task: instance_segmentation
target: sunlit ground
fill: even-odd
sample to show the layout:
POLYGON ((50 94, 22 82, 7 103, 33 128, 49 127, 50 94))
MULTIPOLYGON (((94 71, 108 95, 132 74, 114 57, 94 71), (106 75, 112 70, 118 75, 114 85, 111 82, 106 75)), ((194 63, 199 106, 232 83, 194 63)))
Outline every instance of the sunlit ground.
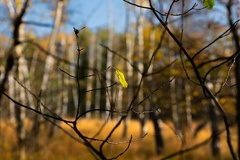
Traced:
MULTIPOLYGON (((160 159, 183 148, 188 148, 207 139, 210 135, 209 125, 206 127, 194 139, 190 130, 185 131, 186 142, 184 146, 181 139, 172 130, 172 124, 167 122, 162 125, 165 148, 161 155, 157 155, 155 150, 154 133, 153 127, 151 122, 147 123, 148 128, 146 136, 141 139, 140 124, 138 121, 132 120, 129 124, 128 136, 124 139, 121 138, 122 136, 123 125, 120 126, 109 140, 115 144, 106 144, 104 147, 104 152, 108 158, 114 157, 126 149, 131 135, 133 141, 126 153, 119 158, 122 160, 151 160, 160 159)), ((55 137, 49 140, 46 138, 46 134, 42 133, 39 139, 40 147, 39 151, 36 153, 29 153, 26 159, 33 160, 90 160, 94 159, 87 148, 82 144, 72 139, 61 130, 57 130, 57 133, 55 137)), ((12 160, 16 158, 16 139, 14 130, 9 122, 1 122, 0 139, 0 160, 12 160)), ((214 159, 211 155, 210 143, 208 143, 195 150, 173 158, 172 159, 206 160, 214 159)), ((91 137, 95 135, 104 122, 102 120, 92 119, 81 119, 78 124, 79 128, 83 133, 85 135, 91 137)), ((224 132, 221 136, 222 145, 221 152, 221 157, 215 158, 224 160, 231 159, 227 145, 224 132)), ((97 138, 104 139, 111 129, 116 124, 117 120, 109 121, 101 133, 97 138)), ((235 148, 236 148, 237 137, 234 129, 232 129, 232 141, 235 148)), ((67 126, 62 123, 62 127, 75 136, 78 136, 67 126)), ((95 146, 99 146, 101 142, 94 141, 92 142, 95 146)), ((197 122, 192 125, 192 130, 194 130, 197 122)))

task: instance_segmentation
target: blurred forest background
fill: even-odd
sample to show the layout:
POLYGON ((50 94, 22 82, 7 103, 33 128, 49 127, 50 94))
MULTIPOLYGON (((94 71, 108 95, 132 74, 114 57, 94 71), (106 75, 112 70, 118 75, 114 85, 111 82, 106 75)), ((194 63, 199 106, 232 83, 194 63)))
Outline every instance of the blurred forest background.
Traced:
MULTIPOLYGON (((82 17, 71 16, 78 6, 69 7, 70 1, 66 0, 0 0, 0 107, 0 159, 109 159, 113 158, 130 159, 238 159, 240 154, 239 144, 240 112, 240 62, 239 57, 240 49, 239 32, 240 2, 236 0, 216 0, 213 9, 207 9, 203 0, 143 0, 123 1, 103 0, 101 5, 107 6, 107 25, 97 27, 93 30, 81 21, 82 17), (122 71, 128 84, 128 88, 123 88, 119 82, 116 70, 122 71), (123 3, 123 14, 113 15, 116 6, 115 3, 123 3), (117 21, 124 21, 124 26, 119 30, 117 21), (73 22, 82 26, 72 26, 73 22)), ((92 10, 88 18, 92 16, 101 21, 101 16, 93 13, 97 8, 92 10)), ((92 6, 97 5, 94 1, 81 2, 92 6)))

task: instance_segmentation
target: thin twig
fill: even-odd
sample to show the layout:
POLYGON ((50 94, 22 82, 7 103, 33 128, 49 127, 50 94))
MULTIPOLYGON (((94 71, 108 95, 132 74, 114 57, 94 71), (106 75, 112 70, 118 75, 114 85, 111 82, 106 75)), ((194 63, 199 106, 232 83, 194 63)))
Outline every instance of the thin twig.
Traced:
POLYGON ((132 64, 130 60, 120 54, 113 50, 109 48, 109 47, 102 44, 99 45, 106 49, 113 54, 118 56, 122 59, 128 63, 132 66, 134 70, 140 73, 142 72, 137 68, 137 67, 132 64))
POLYGON ((128 145, 124 151, 119 154, 115 157, 111 158, 112 159, 116 159, 123 155, 129 148, 132 142, 132 134, 128 143, 128 145))
POLYGON ((172 78, 166 83, 158 87, 151 92, 142 100, 138 103, 138 106, 142 104, 142 103, 156 92, 167 85, 168 84, 172 82, 175 78, 174 76, 173 78, 172 78))

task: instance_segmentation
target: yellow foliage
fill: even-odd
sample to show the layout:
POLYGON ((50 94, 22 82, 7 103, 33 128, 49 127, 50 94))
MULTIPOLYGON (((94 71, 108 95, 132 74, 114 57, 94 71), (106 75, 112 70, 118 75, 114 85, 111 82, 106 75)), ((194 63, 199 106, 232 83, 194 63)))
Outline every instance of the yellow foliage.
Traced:
POLYGON ((128 87, 128 83, 126 82, 124 74, 120 71, 116 69, 116 73, 118 77, 118 79, 123 88, 127 88, 128 87))

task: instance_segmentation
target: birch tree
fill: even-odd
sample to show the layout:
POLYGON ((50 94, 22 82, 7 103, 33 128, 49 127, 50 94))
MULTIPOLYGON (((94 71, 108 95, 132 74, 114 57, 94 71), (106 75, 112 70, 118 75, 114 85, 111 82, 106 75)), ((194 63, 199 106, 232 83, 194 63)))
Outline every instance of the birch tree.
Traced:
MULTIPOLYGON (((59 32, 60 25, 61 23, 64 6, 64 0, 58 0, 56 4, 56 10, 54 20, 54 25, 50 39, 49 45, 48 46, 48 50, 52 55, 56 55, 56 48, 57 36, 59 32)), ((48 84, 49 77, 51 72, 54 67, 54 59, 51 55, 47 56, 45 64, 45 69, 41 86, 41 89, 44 91, 46 91, 48 84)))
MULTIPOLYGON (((41 85, 41 89, 42 91, 47 93, 47 95, 45 103, 47 104, 47 100, 52 99, 50 91, 50 89, 48 89, 49 83, 49 81, 51 73, 55 68, 56 63, 54 58, 51 56, 57 56, 56 47, 56 46, 58 39, 57 39, 59 31, 60 25, 61 25, 63 12, 65 0, 58 0, 56 3, 56 7, 54 20, 54 24, 52 32, 50 38, 48 46, 48 51, 53 55, 47 55, 45 62, 44 71, 43 77, 41 85)), ((56 104, 55 109, 58 114, 62 113, 61 112, 61 103, 60 98, 61 100, 60 94, 57 94, 56 99, 57 101, 54 103, 56 104)), ((50 137, 52 137, 54 134, 55 129, 56 129, 54 125, 50 127, 49 136, 50 137)), ((60 77, 60 81, 62 80, 60 77)))

